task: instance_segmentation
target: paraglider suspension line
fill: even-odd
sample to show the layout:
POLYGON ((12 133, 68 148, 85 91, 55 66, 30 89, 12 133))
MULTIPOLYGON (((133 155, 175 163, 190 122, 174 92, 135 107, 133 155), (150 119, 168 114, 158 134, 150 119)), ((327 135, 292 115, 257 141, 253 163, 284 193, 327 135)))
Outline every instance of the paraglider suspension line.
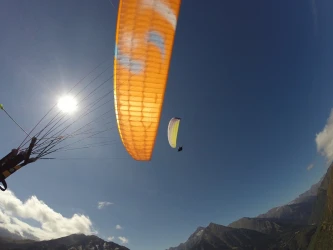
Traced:
POLYGON ((24 132, 27 136, 31 138, 29 134, 14 120, 8 113, 5 109, 2 109, 11 120, 24 132))

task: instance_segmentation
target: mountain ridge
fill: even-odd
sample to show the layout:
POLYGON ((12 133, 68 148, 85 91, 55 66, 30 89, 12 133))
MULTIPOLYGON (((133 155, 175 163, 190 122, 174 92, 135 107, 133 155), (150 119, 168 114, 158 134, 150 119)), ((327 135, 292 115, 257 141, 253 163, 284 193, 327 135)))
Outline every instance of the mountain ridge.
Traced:
POLYGON ((25 240, 17 240, 5 238, 0 238, 0 249, 5 250, 129 250, 128 248, 117 244, 112 242, 105 241, 94 235, 72 234, 72 235, 50 240, 39 241, 25 240))
MULTIPOLYGON (((264 213, 252 218, 248 217, 244 217, 231 223, 227 226, 211 223, 206 227, 199 227, 185 242, 180 244, 176 247, 172 247, 166 250, 235 250, 233 249, 242 250, 279 250, 307 250, 310 245, 316 246, 310 250, 330 249, 328 248, 318 248, 318 243, 313 243, 317 238, 320 243, 323 237, 319 235, 323 229, 328 233, 333 233, 333 215, 330 215, 329 211, 333 211, 333 163, 328 169, 326 174, 316 183, 312 185, 309 189, 302 193, 295 199, 284 205, 273 208, 264 213), (326 217, 330 217, 330 222, 324 221, 323 210, 326 214, 326 217), (332 194, 328 195, 329 189, 332 194), (196 236, 200 232, 200 236, 196 236)), ((325 246, 333 246, 333 236, 329 242, 325 246)))

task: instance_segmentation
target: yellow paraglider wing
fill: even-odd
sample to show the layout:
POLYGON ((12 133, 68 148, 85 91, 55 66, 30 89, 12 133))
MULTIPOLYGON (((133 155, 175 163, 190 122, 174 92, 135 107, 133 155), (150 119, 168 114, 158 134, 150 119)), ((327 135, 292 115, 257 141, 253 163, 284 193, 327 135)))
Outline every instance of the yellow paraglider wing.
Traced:
POLYGON ((151 159, 161 115, 174 39, 181 0, 120 0, 119 5, 116 36, 116 46, 114 64, 114 92, 115 106, 118 128, 123 144, 130 155, 136 160, 146 161, 151 159))
POLYGON ((169 143, 172 148, 176 148, 177 144, 177 139, 178 133, 180 122, 180 118, 172 118, 169 123, 168 128, 168 139, 169 143))

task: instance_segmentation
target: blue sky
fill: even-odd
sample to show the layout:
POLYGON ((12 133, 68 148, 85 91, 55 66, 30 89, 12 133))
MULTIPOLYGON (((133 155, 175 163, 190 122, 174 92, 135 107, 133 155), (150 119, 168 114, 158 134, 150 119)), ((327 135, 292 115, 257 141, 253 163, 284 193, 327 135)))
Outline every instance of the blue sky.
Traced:
MULTIPOLYGON (((243 216, 255 216, 273 207, 286 203, 318 181, 326 171, 326 160, 330 160, 332 128, 328 120, 333 104, 332 94, 333 88, 333 32, 331 28, 333 3, 329 1, 242 1, 211 1, 205 4, 201 0, 183 1, 180 13, 161 122, 152 161, 148 162, 136 162, 129 157, 119 140, 117 129, 108 135, 118 141, 114 145, 60 155, 64 159, 39 161, 26 167, 7 179, 9 188, 22 203, 33 195, 44 203, 62 216, 70 218, 75 214, 86 215, 101 238, 114 237, 114 241, 121 243, 120 237, 127 237, 129 249, 144 250, 165 249, 183 242, 198 227, 213 222, 225 225, 243 216), (182 117, 178 142, 184 145, 184 151, 178 154, 168 146, 166 132, 169 119, 174 116, 182 117), (99 209, 97 203, 102 201, 114 203, 99 209), (326 136, 322 133, 316 144, 316 135, 322 131, 327 123, 326 136), (327 157, 318 155, 317 146, 323 150, 327 157), (306 168, 311 164, 315 165, 310 171, 306 168), (115 229, 118 224, 123 229, 115 229)), ((36 0, 27 1, 9 0, 0 2, 0 68, 1 82, 0 101, 15 119, 27 130, 31 129, 63 93, 100 63, 108 59, 111 67, 114 51, 115 27, 117 11, 108 0, 91 1, 79 0, 48 1, 36 0)), ((1 138, 0 153, 5 155, 26 137, 3 113, 0 118, 1 126, 1 138)), ((22 218, 27 222, 40 226, 27 218, 22 218)))

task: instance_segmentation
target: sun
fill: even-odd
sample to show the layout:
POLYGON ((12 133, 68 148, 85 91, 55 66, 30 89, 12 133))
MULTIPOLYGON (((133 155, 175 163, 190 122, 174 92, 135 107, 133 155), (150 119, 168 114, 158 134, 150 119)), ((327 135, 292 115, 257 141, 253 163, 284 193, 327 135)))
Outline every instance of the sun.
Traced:
POLYGON ((77 109, 77 103, 75 99, 73 97, 69 96, 64 96, 60 98, 57 105, 60 110, 65 113, 72 113, 76 111, 77 109))

